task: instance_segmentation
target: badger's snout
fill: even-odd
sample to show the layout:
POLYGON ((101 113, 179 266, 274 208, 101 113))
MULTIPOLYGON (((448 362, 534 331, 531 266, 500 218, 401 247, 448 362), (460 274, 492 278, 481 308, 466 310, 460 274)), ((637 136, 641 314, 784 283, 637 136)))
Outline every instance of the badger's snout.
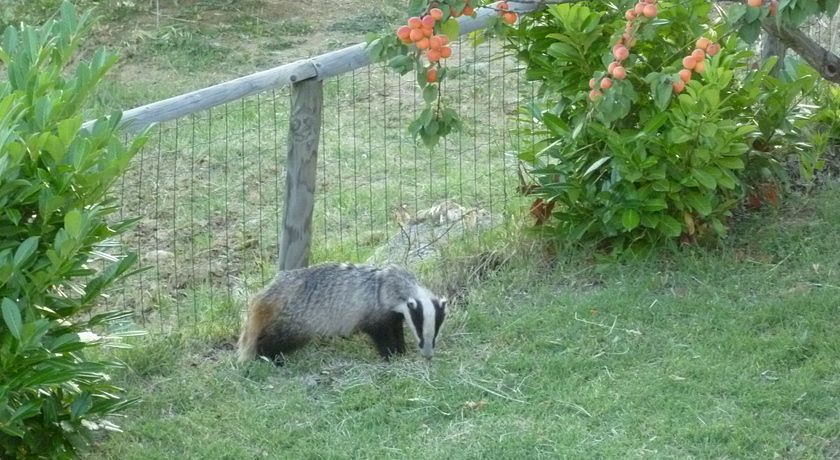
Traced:
POLYGON ((421 348, 421 355, 428 360, 431 360, 434 352, 432 347, 427 341, 426 344, 422 345, 421 348))

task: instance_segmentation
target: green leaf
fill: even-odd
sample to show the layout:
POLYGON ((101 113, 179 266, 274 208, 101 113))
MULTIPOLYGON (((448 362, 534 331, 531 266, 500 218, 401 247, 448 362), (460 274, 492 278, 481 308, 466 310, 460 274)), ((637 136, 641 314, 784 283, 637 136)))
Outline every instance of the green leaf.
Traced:
POLYGON ((746 14, 747 10, 747 6, 741 3, 737 3, 732 5, 726 10, 728 14, 728 20, 731 25, 737 22, 746 14))
POLYGON ((644 201, 642 205, 643 210, 650 212, 654 212, 663 210, 668 208, 666 201, 662 198, 651 198, 644 201))
POLYGON ((682 225, 679 221, 668 215, 661 215, 658 223, 656 228, 662 232, 665 236, 672 238, 680 236, 682 232, 682 225))
POLYGON ((702 216, 708 216, 712 211, 711 198, 707 195, 693 192, 685 194, 684 198, 685 202, 693 209, 698 212, 702 216))
POLYGON ((704 123, 700 125, 699 132, 703 136, 709 138, 714 138, 717 133, 717 126, 713 123, 704 123))
POLYGON ((88 412, 92 405, 92 401, 90 393, 84 392, 75 398, 73 402, 70 407, 72 419, 77 419, 82 416, 88 412))
POLYGON ((33 236, 26 239, 17 249, 14 256, 14 266, 19 267, 33 254, 36 249, 38 245, 39 240, 39 236, 33 236))
POLYGON ((640 216, 637 210, 633 209, 624 209, 622 216, 622 224, 626 230, 631 230, 635 228, 639 225, 640 221, 640 216))
POLYGON ((657 108, 661 110, 665 110, 670 102, 673 91, 673 83, 670 76, 662 74, 651 84, 651 88, 654 98, 654 102, 657 108))
POLYGON ((746 42, 751 44, 755 42, 758 38, 760 33, 760 22, 757 21, 745 24, 739 28, 738 32, 740 37, 746 42))
POLYGON ((81 231, 82 223, 82 216, 78 209, 73 209, 66 214, 64 218, 64 226, 67 231, 73 239, 78 239, 80 235, 81 231))
POLYGON ((426 103, 430 104, 436 101, 438 97, 439 93, 438 89, 436 85, 427 85, 423 90, 423 98, 426 103))
POLYGON ((759 19, 762 13, 762 7, 754 7, 748 6, 745 13, 744 18, 747 23, 753 23, 759 19))
POLYGON ((739 157, 721 157, 715 160, 715 162, 718 166, 733 170, 737 170, 744 169, 745 166, 743 160, 739 157))
POLYGON ((16 339, 20 339, 20 334, 22 323, 19 307, 15 302, 7 298, 3 298, 1 305, 3 319, 10 332, 16 339))
POLYGON ((717 184, 715 178, 707 172, 695 168, 691 168, 691 175, 702 185, 706 188, 711 190, 715 189, 717 184))
POLYGON ((610 160, 610 157, 606 156, 605 156, 596 161, 584 172, 583 177, 586 177, 605 163, 610 160))
POLYGON ((458 21, 454 18, 450 18, 441 25, 440 29, 443 34, 447 36, 450 41, 454 41, 458 39, 460 35, 460 25, 458 21))

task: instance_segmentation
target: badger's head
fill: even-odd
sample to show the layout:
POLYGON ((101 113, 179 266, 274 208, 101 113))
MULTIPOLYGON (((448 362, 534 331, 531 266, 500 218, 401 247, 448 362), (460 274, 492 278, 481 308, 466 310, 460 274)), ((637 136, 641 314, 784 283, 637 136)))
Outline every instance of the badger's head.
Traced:
POLYGON ((424 288, 419 288, 414 296, 409 298, 397 308, 405 318, 406 322, 417 340, 423 356, 427 359, 432 359, 436 339, 444 321, 447 300, 443 298, 438 298, 424 288))

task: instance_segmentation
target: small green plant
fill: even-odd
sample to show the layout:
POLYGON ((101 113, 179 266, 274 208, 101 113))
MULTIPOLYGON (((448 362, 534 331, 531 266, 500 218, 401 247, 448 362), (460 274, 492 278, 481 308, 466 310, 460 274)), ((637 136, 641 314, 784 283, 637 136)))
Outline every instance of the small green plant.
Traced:
POLYGON ((126 148, 118 131, 119 115, 101 119, 88 129, 82 128, 82 108, 116 58, 100 49, 89 62, 73 62, 75 52, 91 23, 87 14, 79 17, 69 3, 62 4, 59 16, 40 27, 7 27, 0 41, 0 55, 8 80, 0 84, 0 302, 0 458, 66 458, 87 442, 90 429, 116 427, 103 417, 120 411, 130 403, 109 380, 108 371, 117 364, 92 358, 89 353, 98 347, 119 345, 117 339, 130 333, 112 327, 128 313, 113 311, 102 293, 118 279, 127 276, 136 258, 132 255, 120 258, 105 254, 99 245, 125 230, 131 221, 114 218, 115 202, 108 192, 111 185, 127 168, 130 160, 143 144, 142 135, 126 148))

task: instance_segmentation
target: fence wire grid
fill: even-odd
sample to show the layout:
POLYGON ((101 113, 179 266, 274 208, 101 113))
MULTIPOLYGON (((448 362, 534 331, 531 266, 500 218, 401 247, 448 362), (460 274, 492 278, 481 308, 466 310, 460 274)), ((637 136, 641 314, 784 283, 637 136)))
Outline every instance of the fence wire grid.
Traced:
MULTIPOLYGON (((275 276, 285 193, 285 168, 291 96, 286 86, 161 124, 152 129, 147 144, 117 187, 121 202, 121 217, 141 216, 136 226, 122 237, 121 246, 140 255, 142 265, 150 268, 126 281, 114 300, 136 313, 138 323, 166 330, 226 315, 237 321, 248 297, 275 276)), ((448 64, 449 77, 441 84, 448 105, 458 111, 464 126, 430 150, 411 137, 406 128, 424 105, 412 75, 401 76, 379 65, 369 66, 325 81, 311 260, 366 262, 403 232, 406 219, 443 204, 464 210, 479 210, 486 215, 501 216, 516 186, 515 159, 520 143, 516 114, 521 103, 535 94, 505 50, 496 42, 479 46, 457 43, 448 64)), ((447 232, 446 238, 476 238, 476 233, 464 225, 447 232)))

